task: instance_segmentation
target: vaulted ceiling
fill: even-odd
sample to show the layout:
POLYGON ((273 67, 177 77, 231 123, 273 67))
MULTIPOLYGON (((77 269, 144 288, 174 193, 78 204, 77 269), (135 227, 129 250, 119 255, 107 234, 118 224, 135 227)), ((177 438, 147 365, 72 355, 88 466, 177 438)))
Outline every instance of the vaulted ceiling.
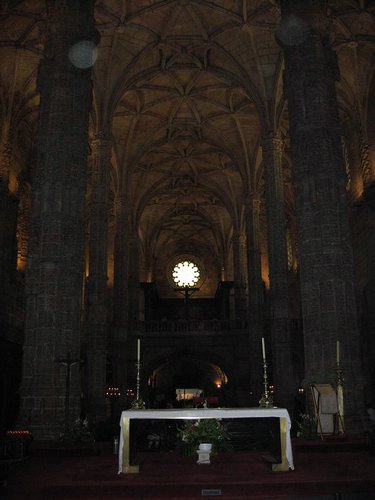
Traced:
MULTIPOLYGON (((131 221, 130 226, 140 239, 142 279, 146 280, 150 271, 154 279, 169 262, 179 255, 196 256, 214 274, 213 281, 219 281, 221 270, 225 267, 227 280, 232 278, 232 235, 238 232, 245 233, 245 201, 250 194, 258 192, 264 201, 264 189, 261 141, 263 135, 278 129, 285 140, 284 169, 287 218, 292 229, 294 222, 288 138, 287 110, 282 87, 283 57, 275 38, 275 31, 280 21, 280 12, 277 0, 104 0, 96 2, 95 19, 101 37, 93 70, 94 95, 90 126, 90 139, 103 132, 112 142, 111 200, 120 195, 127 199, 131 221)), ((30 178, 38 105, 36 74, 47 33, 47 14, 45 2, 39 0, 9 1, 0 3, 0 44, 1 70, 0 105, 3 158, 10 158, 12 173, 11 184, 15 192, 30 178)), ((358 122, 366 130, 367 124, 363 103, 369 96, 375 36, 375 1, 332 0, 328 2, 332 25, 332 44, 337 53, 342 76, 338 90, 342 118, 349 128, 358 122)), ((262 208, 262 250, 267 280, 266 257, 267 238, 264 202, 262 208)), ((352 188, 357 194, 362 189, 353 159, 352 188)), ((113 234, 108 255, 113 255, 113 234)))

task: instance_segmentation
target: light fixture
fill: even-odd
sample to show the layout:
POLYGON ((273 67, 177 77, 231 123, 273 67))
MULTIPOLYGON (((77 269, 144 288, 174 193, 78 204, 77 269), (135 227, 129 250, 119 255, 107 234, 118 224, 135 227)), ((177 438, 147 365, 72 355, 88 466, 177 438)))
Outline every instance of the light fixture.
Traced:
POLYGON ((172 275, 173 276, 173 280, 180 288, 187 287, 193 287, 199 280, 200 272, 196 264, 190 261, 184 261, 180 262, 174 267, 172 275))

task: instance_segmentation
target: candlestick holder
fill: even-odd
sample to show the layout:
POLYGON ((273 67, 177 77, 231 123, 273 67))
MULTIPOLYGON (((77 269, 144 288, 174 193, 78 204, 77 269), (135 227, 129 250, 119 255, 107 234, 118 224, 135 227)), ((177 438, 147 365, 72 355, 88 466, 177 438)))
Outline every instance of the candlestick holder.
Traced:
POLYGON ((343 370, 342 366, 340 362, 338 362, 337 361, 335 370, 336 372, 336 383, 337 387, 345 385, 344 384, 344 379, 343 370))
POLYGON ((142 398, 140 392, 140 376, 141 364, 139 360, 136 363, 137 372, 136 381, 136 396, 131 405, 131 409, 145 409, 145 403, 142 398))
POLYGON ((344 423, 344 397, 343 393, 344 377, 342 365, 337 361, 335 370, 336 372, 336 390, 337 398, 338 414, 339 434, 345 434, 344 423))
POLYGON ((273 407, 273 398, 268 389, 268 382, 267 367, 267 363, 266 358, 263 358, 263 378, 264 392, 263 392, 260 400, 259 401, 259 406, 261 407, 268 408, 273 407))

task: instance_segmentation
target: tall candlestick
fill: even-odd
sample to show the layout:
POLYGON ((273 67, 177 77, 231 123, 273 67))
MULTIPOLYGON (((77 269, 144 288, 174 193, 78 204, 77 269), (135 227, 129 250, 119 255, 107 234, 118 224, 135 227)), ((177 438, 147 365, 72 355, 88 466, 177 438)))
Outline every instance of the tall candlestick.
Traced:
POLYGON ((264 360, 266 358, 265 349, 265 342, 263 336, 262 339, 262 355, 264 360))
POLYGON ((340 343, 337 339, 336 346, 336 361, 338 365, 340 362, 340 343))
POLYGON ((269 393, 268 388, 267 362, 265 356, 265 349, 264 340, 262 337, 263 364, 263 379, 264 391, 259 402, 259 407, 269 408, 273 406, 273 398, 271 394, 269 393))
POLYGON ((140 354, 140 340, 138 337, 137 342, 137 358, 136 367, 137 371, 136 380, 136 396, 134 400, 132 401, 131 408, 134 409, 144 409, 145 407, 145 403, 142 398, 140 392, 141 379, 140 374, 141 369, 140 354))

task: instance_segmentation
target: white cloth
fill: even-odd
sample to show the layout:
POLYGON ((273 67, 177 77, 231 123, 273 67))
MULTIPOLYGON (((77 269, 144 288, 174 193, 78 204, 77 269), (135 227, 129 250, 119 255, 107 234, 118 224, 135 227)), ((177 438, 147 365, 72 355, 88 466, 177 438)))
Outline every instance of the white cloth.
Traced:
POLYGON ((287 410, 283 408, 190 408, 184 409, 163 409, 127 410, 122 412, 120 423, 121 430, 120 435, 119 470, 120 474, 123 469, 123 458, 122 454, 123 446, 123 435, 122 428, 124 419, 177 419, 184 420, 206 418, 226 419, 245 418, 268 418, 273 417, 286 419, 287 426, 286 431, 286 448, 285 453, 288 463, 290 469, 294 469, 293 457, 290 434, 291 422, 289 414, 287 410))
POLYGON ((319 413, 326 414, 336 414, 338 411, 337 396, 335 391, 330 384, 314 384, 313 388, 315 392, 315 397, 318 402, 318 409, 319 413))

